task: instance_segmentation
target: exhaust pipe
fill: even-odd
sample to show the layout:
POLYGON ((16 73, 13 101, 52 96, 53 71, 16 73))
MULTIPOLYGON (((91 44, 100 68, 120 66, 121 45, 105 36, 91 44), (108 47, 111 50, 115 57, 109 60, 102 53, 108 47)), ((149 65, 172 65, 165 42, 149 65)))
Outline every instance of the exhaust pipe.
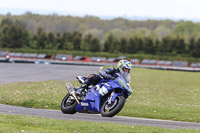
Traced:
POLYGON ((67 83, 65 87, 66 87, 67 91, 72 95, 78 104, 80 104, 80 103, 75 94, 75 90, 71 83, 67 83))

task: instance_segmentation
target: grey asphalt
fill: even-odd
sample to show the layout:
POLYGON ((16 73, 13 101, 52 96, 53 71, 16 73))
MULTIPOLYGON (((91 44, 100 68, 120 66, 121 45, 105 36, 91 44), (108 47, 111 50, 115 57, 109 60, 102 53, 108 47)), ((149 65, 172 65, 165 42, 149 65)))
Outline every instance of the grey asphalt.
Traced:
POLYGON ((66 65, 57 65, 33 64, 20 64, 4 63, 0 63, 0 84, 5 83, 13 82, 32 81, 52 80, 64 80, 62 81, 69 80, 76 80, 75 77, 80 75, 87 76, 92 73, 96 73, 99 71, 99 67, 95 66, 86 66, 66 65))
MULTIPOLYGON (((99 71, 99 67, 89 66, 62 65, 55 65, 33 64, 16 64, 4 63, 0 63, 0 84, 13 82, 30 81, 53 80, 75 80, 76 75, 81 75, 86 76, 92 73, 95 73, 99 71)), ((116 116, 112 118, 108 118, 102 117, 99 115, 93 115, 77 113, 74 115, 67 115, 58 110, 53 110, 39 109, 19 107, 12 106, 8 105, 0 104, 0 113, 7 114, 24 115, 31 116, 35 116, 55 119, 64 120, 79 120, 83 121, 104 122, 117 123, 121 124, 132 125, 136 125, 151 126, 167 128, 178 129, 184 128, 191 129, 195 129, 199 130, 200 128, 200 123, 188 122, 170 121, 164 120, 148 119, 142 118, 122 117, 116 116)))
POLYGON ((34 116, 48 118, 60 120, 75 120, 84 121, 99 122, 103 122, 116 123, 120 124, 131 125, 136 126, 134 125, 146 126, 150 126, 166 128, 177 129, 195 129, 199 130, 200 128, 200 123, 188 122, 169 121, 165 120, 158 120, 150 119, 138 118, 122 117, 116 116, 112 118, 102 117, 99 115, 89 114, 85 114, 77 113, 73 115, 65 114, 58 110, 37 109, 30 108, 18 107, 7 105, 0 104, 0 113, 7 114, 18 115, 22 114, 28 116, 34 116))

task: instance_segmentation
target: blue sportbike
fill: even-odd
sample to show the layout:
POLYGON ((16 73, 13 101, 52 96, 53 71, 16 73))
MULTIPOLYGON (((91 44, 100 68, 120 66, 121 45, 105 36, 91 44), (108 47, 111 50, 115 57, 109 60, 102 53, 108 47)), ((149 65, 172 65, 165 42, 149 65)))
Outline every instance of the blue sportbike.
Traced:
POLYGON ((117 73, 118 77, 112 80, 104 79, 102 78, 96 85, 89 89, 85 89, 85 90, 82 96, 80 96, 76 94, 77 88, 74 88, 71 83, 66 83, 66 88, 69 93, 66 95, 62 101, 61 106, 61 111, 65 114, 73 114, 77 112, 84 113, 95 113, 100 114, 104 117, 112 117, 119 113, 123 107, 125 103, 125 101, 132 92, 132 90, 130 86, 126 81, 121 75, 117 73), (110 92, 103 96, 99 93, 99 88, 101 88, 102 87, 106 87, 108 92, 110 92))

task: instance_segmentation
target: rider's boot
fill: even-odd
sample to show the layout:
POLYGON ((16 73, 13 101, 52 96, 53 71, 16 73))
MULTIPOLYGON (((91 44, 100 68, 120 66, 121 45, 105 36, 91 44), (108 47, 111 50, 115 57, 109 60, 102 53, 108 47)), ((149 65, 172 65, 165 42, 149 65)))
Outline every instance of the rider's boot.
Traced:
POLYGON ((78 76, 76 77, 81 84, 82 84, 80 88, 79 86, 79 89, 76 91, 77 95, 82 96, 82 92, 86 91, 84 90, 86 89, 90 89, 91 85, 97 84, 97 82, 101 79, 99 75, 95 74, 92 74, 87 77, 87 78, 82 76, 78 76))
POLYGON ((87 78, 82 76, 78 76, 76 77, 81 84, 81 85, 76 92, 76 93, 78 96, 82 96, 82 93, 85 89, 85 85, 84 85, 87 78))
POLYGON ((78 76, 76 77, 81 84, 85 84, 85 81, 88 79, 86 77, 82 76, 78 76))

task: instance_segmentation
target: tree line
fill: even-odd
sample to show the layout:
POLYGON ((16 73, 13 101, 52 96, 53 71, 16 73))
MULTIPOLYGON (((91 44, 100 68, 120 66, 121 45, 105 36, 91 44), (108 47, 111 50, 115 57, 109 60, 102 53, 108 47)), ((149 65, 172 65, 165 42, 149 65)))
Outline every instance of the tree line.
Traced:
POLYGON ((102 52, 117 53, 126 53, 133 54, 140 53, 156 55, 173 55, 182 54, 194 57, 200 57, 200 36, 191 37, 186 39, 185 34, 168 35, 164 37, 160 38, 152 33, 150 36, 142 36, 139 34, 133 34, 129 36, 120 36, 122 37, 115 36, 111 31, 109 34, 105 35, 103 40, 102 40, 90 33, 84 34, 80 31, 68 32, 61 33, 61 32, 54 33, 52 32, 48 32, 44 31, 41 27, 37 29, 35 33, 27 29, 21 21, 17 20, 13 20, 8 18, 4 18, 1 22, 0 27, 0 48, 16 48, 45 49, 68 50, 86 51, 95 52, 99 52, 104 51, 102 52))
POLYGON ((105 36, 108 36, 111 32, 116 38, 127 37, 133 37, 134 35, 147 36, 155 36, 159 39, 162 39, 164 37, 174 35, 179 35, 183 37, 187 41, 191 38, 195 38, 200 36, 200 23, 195 23, 190 21, 186 21, 156 20, 148 20, 142 21, 134 20, 130 20, 122 18, 116 18, 109 20, 103 19, 93 16, 76 17, 72 16, 63 16, 55 14, 46 15, 32 14, 31 12, 27 12, 21 15, 12 15, 8 13, 7 15, 0 15, 0 21, 4 18, 8 18, 14 21, 20 21, 24 26, 28 30, 36 34, 39 26, 41 27, 45 33, 51 32, 55 34, 59 32, 59 33, 64 34, 66 31, 71 33, 77 31, 81 32, 84 35, 90 33, 101 41, 105 40, 105 36))

